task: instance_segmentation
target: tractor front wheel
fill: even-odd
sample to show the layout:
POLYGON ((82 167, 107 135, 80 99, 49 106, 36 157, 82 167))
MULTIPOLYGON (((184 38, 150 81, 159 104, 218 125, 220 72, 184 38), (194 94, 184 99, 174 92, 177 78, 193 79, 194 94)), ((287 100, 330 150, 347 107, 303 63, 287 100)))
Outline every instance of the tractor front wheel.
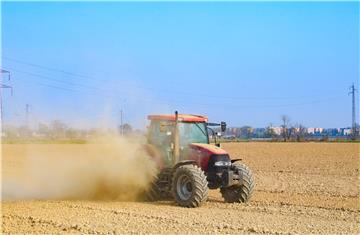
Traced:
POLYGON ((255 183, 253 175, 250 169, 245 165, 237 162, 233 164, 234 171, 238 174, 240 178, 239 180, 239 184, 228 187, 221 188, 220 191, 225 201, 229 203, 243 203, 249 201, 252 195, 255 183))
POLYGON ((204 173, 198 166, 194 165, 184 165, 177 168, 174 174, 172 182, 172 193, 174 198, 178 205, 185 207, 196 207, 200 206, 203 202, 207 200, 208 194, 208 188, 207 184, 208 184, 206 177, 204 173))

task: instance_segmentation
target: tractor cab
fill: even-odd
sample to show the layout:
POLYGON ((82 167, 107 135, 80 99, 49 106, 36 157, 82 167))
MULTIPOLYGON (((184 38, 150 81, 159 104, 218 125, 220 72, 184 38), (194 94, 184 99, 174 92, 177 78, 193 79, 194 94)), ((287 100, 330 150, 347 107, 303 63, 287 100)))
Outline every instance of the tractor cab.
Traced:
POLYGON ((209 131, 215 139, 216 145, 218 145, 215 131, 209 127, 219 125, 224 132, 226 123, 222 122, 221 124, 208 123, 208 119, 206 116, 182 114, 174 115, 149 115, 148 118, 151 122, 148 131, 148 142, 157 148, 161 153, 166 166, 173 166, 177 161, 188 160, 195 145, 200 146, 205 146, 209 149, 214 148, 210 144, 209 135, 209 131))

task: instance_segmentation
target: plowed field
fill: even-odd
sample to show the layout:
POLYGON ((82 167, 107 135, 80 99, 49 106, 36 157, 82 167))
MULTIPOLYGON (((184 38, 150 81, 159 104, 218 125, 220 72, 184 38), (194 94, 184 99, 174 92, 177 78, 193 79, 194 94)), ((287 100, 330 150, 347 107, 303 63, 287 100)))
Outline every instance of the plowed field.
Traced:
MULTIPOLYGON (((2 233, 7 234, 29 234, 33 233, 46 234, 173 234, 215 234, 268 233, 287 234, 291 233, 302 234, 360 234, 360 179, 359 175, 360 155, 360 144, 348 143, 251 143, 224 143, 223 148, 227 150, 233 158, 240 157, 253 171, 256 181, 255 193, 250 203, 244 204, 224 204, 219 191, 211 191, 209 199, 202 207, 193 209, 181 208, 170 201, 151 203, 129 201, 80 199, 74 200, 34 200, 28 199, 2 200, 2 233)), ((2 160, 2 182, 18 175, 25 167, 23 161, 26 146, 22 145, 3 145, 2 160)), ((30 146, 46 154, 57 153, 56 157, 61 157, 61 153, 91 151, 98 145, 67 144, 59 145, 39 145, 30 146)))

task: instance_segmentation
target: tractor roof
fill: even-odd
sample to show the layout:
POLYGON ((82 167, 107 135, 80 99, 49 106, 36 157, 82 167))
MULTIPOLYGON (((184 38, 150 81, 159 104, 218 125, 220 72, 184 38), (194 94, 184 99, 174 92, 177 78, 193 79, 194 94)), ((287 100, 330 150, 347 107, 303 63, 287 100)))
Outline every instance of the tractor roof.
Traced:
MULTIPOLYGON (((209 119, 205 116, 196 115, 184 114, 179 114, 178 117, 179 121, 184 122, 207 122, 208 120, 209 119)), ((148 118, 150 120, 158 120, 171 121, 175 121, 175 115, 173 114, 167 114, 165 115, 149 115, 148 118)))

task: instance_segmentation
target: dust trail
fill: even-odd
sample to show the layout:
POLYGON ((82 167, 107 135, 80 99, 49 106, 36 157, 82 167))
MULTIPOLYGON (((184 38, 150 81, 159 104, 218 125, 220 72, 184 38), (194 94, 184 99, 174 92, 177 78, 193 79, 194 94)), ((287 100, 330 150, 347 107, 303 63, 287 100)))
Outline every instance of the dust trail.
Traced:
POLYGON ((106 137, 88 144, 57 144, 53 145, 41 144, 36 144, 25 146, 18 146, 25 149, 19 153, 4 152, 3 157, 3 164, 2 195, 4 200, 41 199, 101 199, 124 200, 135 200, 139 194, 146 189, 156 173, 156 168, 154 163, 143 148, 142 141, 117 137, 106 137), (10 175, 6 170, 7 167, 12 169, 10 175), (18 159, 17 163, 14 163, 14 159, 18 159), (11 162, 7 164, 10 158, 11 162))

